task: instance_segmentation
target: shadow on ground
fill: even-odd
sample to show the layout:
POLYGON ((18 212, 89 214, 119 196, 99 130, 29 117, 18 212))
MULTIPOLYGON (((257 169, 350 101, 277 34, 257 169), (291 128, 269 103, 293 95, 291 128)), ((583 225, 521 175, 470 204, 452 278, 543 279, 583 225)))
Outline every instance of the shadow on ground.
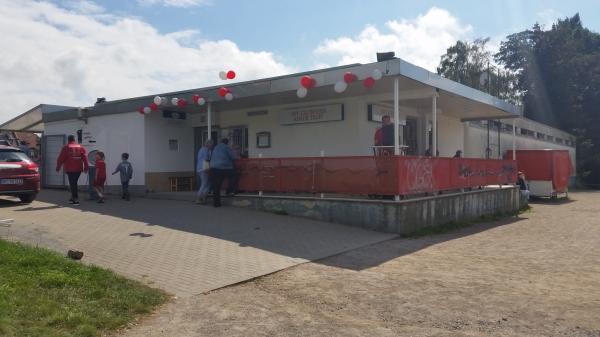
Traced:
POLYGON ((496 227, 514 223, 524 218, 512 217, 489 223, 482 223, 448 233, 412 239, 402 239, 406 244, 396 251, 391 251, 354 261, 350 260, 324 259, 324 257, 395 238, 399 239, 398 235, 374 232, 353 227, 238 208, 228 207, 216 208, 180 201, 145 199, 135 199, 129 202, 121 200, 115 197, 108 199, 106 204, 99 204, 90 201, 82 202, 81 206, 71 206, 66 201, 68 195, 66 191, 44 190, 38 197, 39 201, 51 205, 35 206, 40 204, 23 205, 11 199, 0 199, 0 208, 14 207, 16 212, 39 212, 42 217, 44 212, 62 208, 70 208, 79 210, 83 213, 94 213, 145 223, 149 230, 122 234, 145 240, 161 240, 152 231, 153 225, 215 238, 237 243, 242 247, 252 247, 290 257, 311 260, 320 259, 313 262, 354 270, 366 269, 439 243, 475 234, 496 227))

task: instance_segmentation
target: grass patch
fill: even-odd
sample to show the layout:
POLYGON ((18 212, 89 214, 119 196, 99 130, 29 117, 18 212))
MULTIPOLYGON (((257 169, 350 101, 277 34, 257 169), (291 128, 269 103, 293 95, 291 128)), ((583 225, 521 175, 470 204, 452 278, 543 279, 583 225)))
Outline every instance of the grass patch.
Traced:
POLYGON ((48 250, 0 240, 0 336, 7 337, 27 336, 32 337, 80 337, 101 336, 106 332, 120 328, 140 314, 149 313, 156 306, 164 302, 168 297, 160 290, 152 289, 137 282, 118 276, 112 272, 95 266, 86 265, 73 261, 48 250))
POLYGON ((289 215, 287 211, 283 209, 273 209, 275 210, 271 210, 270 212, 277 215, 289 215))
POLYGON ((481 216, 477 219, 472 221, 458 222, 453 221, 437 226, 421 228, 417 230, 407 234, 402 235, 402 237, 409 238, 416 238, 424 236, 444 234, 472 226, 476 224, 496 221, 512 216, 516 216, 523 213, 527 212, 532 208, 528 205, 518 211, 509 213, 503 213, 499 212, 492 215, 481 216))

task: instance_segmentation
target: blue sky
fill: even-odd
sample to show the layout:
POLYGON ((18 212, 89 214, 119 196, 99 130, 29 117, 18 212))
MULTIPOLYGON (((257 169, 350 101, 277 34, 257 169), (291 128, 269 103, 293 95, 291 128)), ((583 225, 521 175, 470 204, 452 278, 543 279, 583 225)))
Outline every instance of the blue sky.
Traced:
POLYGON ((549 26, 552 22, 579 12, 585 26, 595 31, 600 31, 600 0, 574 1, 541 0, 521 1, 410 1, 306 0, 302 1, 246 0, 0 0, 0 34, 3 38, 3 46, 0 50, 0 77, 8 80, 0 82, 0 123, 41 103, 76 106, 93 104, 96 97, 105 97, 109 100, 181 90, 219 84, 218 71, 232 69, 238 73, 236 80, 248 80, 344 64, 374 62, 376 51, 392 51, 405 60, 434 72, 445 49, 458 41, 490 36, 489 48, 494 51, 506 35, 531 27, 536 22, 549 26))
POLYGON ((571 16, 579 11, 585 26, 595 31, 600 31, 600 2, 596 0, 579 1, 529 0, 476 1, 472 0, 436 1, 414 1, 386 0, 370 1, 350 0, 322 1, 316 0, 294 1, 268 0, 237 1, 229 0, 213 0, 205 5, 194 7, 184 7, 162 6, 157 3, 148 5, 135 1, 108 0, 98 2, 110 10, 140 17, 164 33, 189 29, 198 29, 202 37, 213 40, 220 39, 230 39, 246 50, 269 50, 296 64, 310 64, 311 50, 324 39, 345 36, 355 36, 367 25, 382 26, 386 21, 413 18, 426 12, 431 6, 446 9, 462 22, 473 26, 473 37, 496 37, 519 31, 532 26, 535 22, 546 23, 554 21, 558 17, 571 16))

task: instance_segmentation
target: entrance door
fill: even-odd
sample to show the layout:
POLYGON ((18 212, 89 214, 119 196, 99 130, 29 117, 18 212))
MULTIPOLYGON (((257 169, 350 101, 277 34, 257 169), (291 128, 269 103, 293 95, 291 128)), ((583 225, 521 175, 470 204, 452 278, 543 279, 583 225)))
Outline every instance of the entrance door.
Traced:
POLYGON ((407 117, 406 121, 406 125, 404 127, 404 145, 408 146, 406 151, 406 155, 417 155, 418 151, 417 146, 418 146, 417 133, 418 132, 417 128, 418 122, 417 118, 407 117))
POLYGON ((65 135, 53 135, 51 136, 44 136, 42 142, 42 160, 43 164, 42 167, 43 170, 42 175, 42 182, 44 187, 63 187, 65 184, 64 171, 56 172, 55 169, 57 160, 61 150, 65 143, 65 135))

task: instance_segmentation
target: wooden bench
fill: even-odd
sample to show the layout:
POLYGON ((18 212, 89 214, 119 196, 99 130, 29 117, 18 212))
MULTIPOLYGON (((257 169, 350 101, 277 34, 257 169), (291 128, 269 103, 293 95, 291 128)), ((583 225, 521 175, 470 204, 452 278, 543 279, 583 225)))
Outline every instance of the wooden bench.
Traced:
POLYGON ((194 190, 195 182, 195 177, 193 176, 182 176, 178 177, 169 177, 170 190, 171 192, 188 191, 192 191, 194 190))

